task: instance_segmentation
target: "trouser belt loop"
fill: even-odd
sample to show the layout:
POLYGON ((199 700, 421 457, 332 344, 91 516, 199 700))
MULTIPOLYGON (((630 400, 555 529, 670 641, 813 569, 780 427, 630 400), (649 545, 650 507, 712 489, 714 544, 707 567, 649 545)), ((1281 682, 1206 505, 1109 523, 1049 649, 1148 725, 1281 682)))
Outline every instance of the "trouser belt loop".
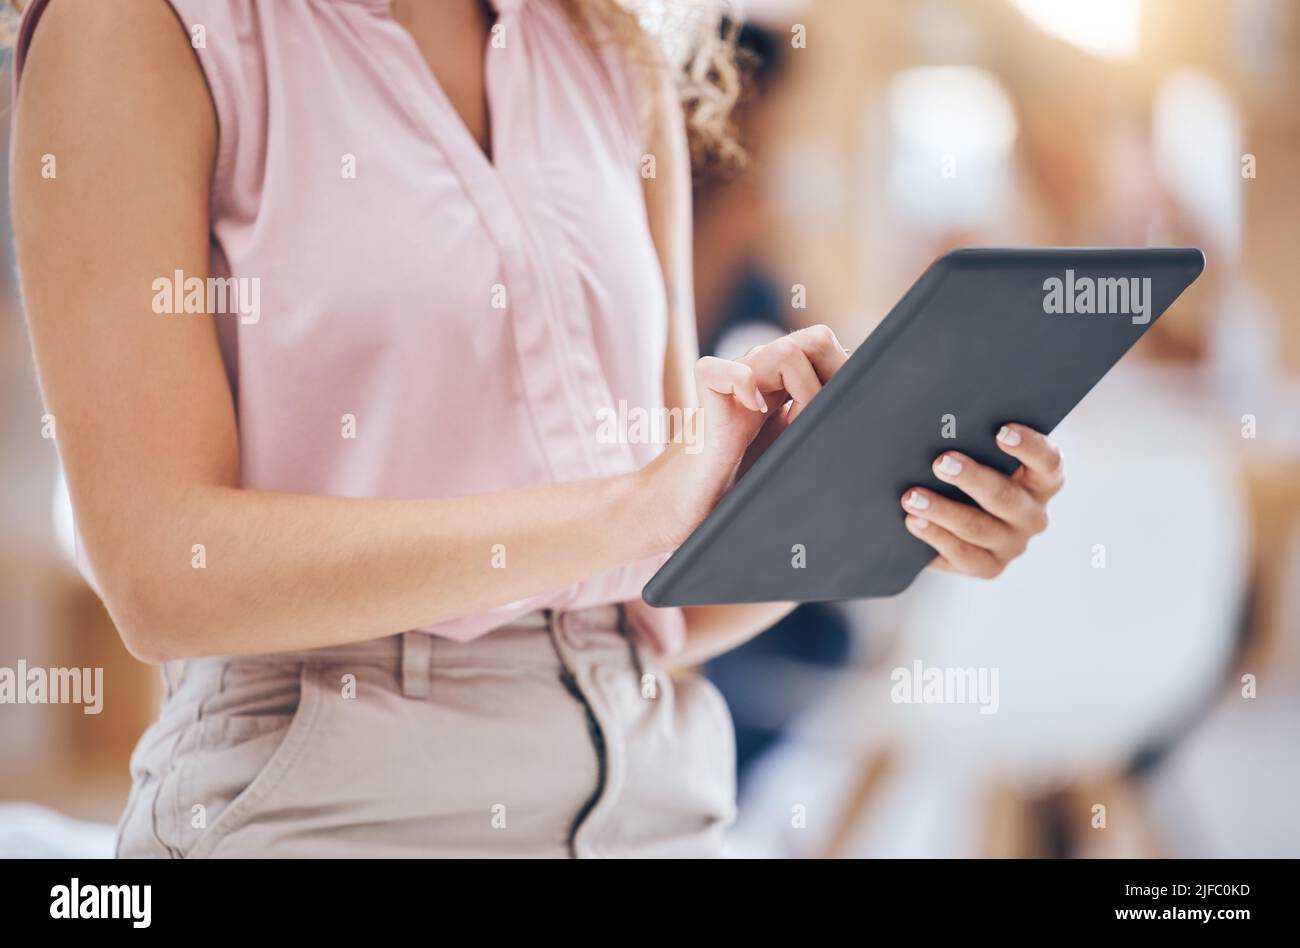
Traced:
POLYGON ((402 693, 408 698, 427 698, 432 692, 431 669, 431 660, 432 644, 429 634, 417 631, 408 631, 402 634, 401 665, 401 681, 402 693))

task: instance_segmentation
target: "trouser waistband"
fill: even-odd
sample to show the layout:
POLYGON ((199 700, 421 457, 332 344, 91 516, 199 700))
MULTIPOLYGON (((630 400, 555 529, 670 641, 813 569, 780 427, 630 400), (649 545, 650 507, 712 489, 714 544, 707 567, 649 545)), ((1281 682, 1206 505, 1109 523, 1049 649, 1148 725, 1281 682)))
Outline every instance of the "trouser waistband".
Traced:
POLYGON ((459 642, 414 630, 382 638, 310 650, 200 659, 164 666, 169 692, 179 686, 180 680, 198 669, 216 669, 234 664, 275 665, 283 664, 344 665, 352 663, 378 664, 392 668, 399 677, 404 696, 424 699, 432 694, 434 669, 464 667, 537 667, 572 672, 576 666, 597 661, 631 662, 642 675, 642 656, 621 604, 566 611, 536 610, 468 642, 459 642))

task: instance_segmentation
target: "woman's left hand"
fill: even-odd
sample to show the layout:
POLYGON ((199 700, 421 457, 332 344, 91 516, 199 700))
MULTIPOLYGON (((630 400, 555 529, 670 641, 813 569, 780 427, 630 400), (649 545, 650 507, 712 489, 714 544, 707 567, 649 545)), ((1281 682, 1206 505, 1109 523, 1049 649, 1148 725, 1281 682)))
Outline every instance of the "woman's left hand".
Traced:
POLYGON ((1001 428, 995 440, 1000 449, 1022 463, 1010 477, 981 464, 961 452, 947 451, 933 462, 933 473, 941 481, 959 488, 980 506, 954 501, 918 486, 906 492, 901 499, 908 531, 937 550, 938 556, 931 566, 945 571, 985 578, 997 577, 1010 561, 1024 553, 1030 538, 1048 527, 1047 504, 1065 483, 1061 452, 1047 437, 1021 424, 1008 423, 1001 428))

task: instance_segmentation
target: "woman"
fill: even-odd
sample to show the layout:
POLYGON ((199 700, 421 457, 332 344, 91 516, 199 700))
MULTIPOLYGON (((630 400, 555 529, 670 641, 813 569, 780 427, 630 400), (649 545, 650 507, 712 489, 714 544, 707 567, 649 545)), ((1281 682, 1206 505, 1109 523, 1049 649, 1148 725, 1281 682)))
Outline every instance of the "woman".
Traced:
MULTIPOLYGON (((689 258, 690 128, 701 156, 725 119, 726 89, 698 79, 677 84, 615 0, 130 0, 28 0, 18 42, 12 196, 20 266, 40 378, 70 486, 86 569, 133 654, 164 666, 169 696, 133 758, 133 791, 119 831, 121 856, 362 855, 714 855, 733 806, 730 721, 720 697, 697 678, 669 679, 659 662, 690 665, 742 642, 779 619, 789 607, 770 605, 651 611, 638 600, 642 583, 708 512, 742 466, 846 360, 827 328, 804 329, 735 361, 697 359, 689 258), (611 405, 650 411, 698 405, 700 443, 645 444, 601 432, 611 405)), ((939 568, 992 577, 1045 525, 1044 505, 1060 484, 1059 455, 1043 436, 1010 424, 1001 446, 1024 465, 1012 479, 954 455, 938 471, 982 506, 978 511, 917 489, 903 497, 907 527, 935 547, 939 568)), ((697 48, 688 76, 726 79, 728 65, 697 48)))

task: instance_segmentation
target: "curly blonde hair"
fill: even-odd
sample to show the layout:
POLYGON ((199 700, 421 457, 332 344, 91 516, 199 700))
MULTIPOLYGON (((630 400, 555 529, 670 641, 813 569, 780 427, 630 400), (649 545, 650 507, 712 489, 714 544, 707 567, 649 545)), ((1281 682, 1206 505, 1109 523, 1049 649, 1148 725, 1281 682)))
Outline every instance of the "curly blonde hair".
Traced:
MULTIPOLYGON (((658 80, 666 71, 674 77, 685 118, 693 168, 699 176, 728 171, 741 166, 745 157, 734 136, 730 117, 741 90, 741 75, 735 58, 738 22, 727 14, 730 0, 561 0, 588 42, 614 42, 624 47, 631 62, 638 67, 644 80, 645 101, 650 109, 658 80)), ((30 0, 7 0, 12 10, 21 13, 30 0)), ((0 30, 0 39, 12 42, 12 22, 0 30)))
POLYGON ((736 39, 739 29, 738 21, 729 15, 728 0, 563 0, 589 42, 600 42, 585 25, 594 22, 604 27, 609 40, 623 46, 634 65, 639 65, 646 85, 647 108, 652 101, 657 81, 666 71, 674 78, 685 118, 693 166, 698 174, 732 169, 742 163, 745 157, 734 136, 730 117, 741 90, 741 72, 736 61, 736 39))

